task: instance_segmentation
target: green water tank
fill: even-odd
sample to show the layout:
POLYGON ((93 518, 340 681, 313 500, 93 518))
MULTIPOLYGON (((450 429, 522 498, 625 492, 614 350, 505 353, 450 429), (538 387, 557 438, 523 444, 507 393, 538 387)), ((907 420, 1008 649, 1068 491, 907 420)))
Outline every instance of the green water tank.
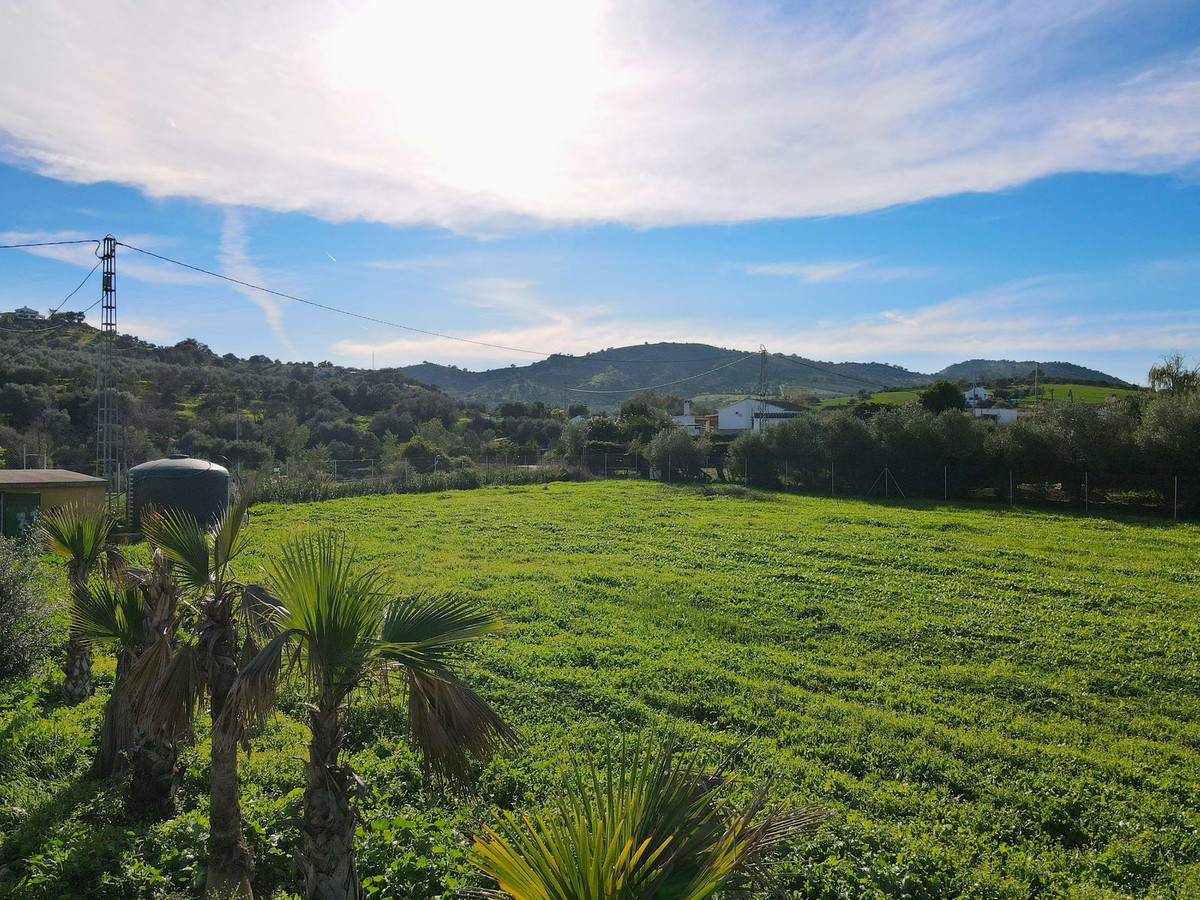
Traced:
POLYGON ((209 525, 216 521, 228 505, 230 490, 230 476, 227 469, 215 463, 182 455, 172 455, 161 459, 147 462, 131 468, 128 473, 132 516, 131 528, 139 530, 143 511, 148 507, 171 510, 189 514, 203 524, 209 525))

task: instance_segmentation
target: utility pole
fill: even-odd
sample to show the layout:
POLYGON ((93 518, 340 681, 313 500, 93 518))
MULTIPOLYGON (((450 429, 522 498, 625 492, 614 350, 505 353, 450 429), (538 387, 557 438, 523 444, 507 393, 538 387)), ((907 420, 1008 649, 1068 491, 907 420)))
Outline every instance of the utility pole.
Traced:
POLYGON ((119 467, 117 449, 119 414, 117 397, 111 383, 111 361, 116 334, 115 310, 116 274, 115 269, 116 239, 110 234, 103 239, 101 246, 102 276, 102 319, 97 352, 97 433, 96 474, 106 481, 106 498, 110 509, 114 508, 119 490, 119 467))
POLYGON ((766 415, 766 399, 769 381, 768 376, 768 354, 765 345, 760 345, 760 368, 756 399, 751 424, 751 431, 754 432, 754 421, 758 421, 758 429, 761 433, 766 415))

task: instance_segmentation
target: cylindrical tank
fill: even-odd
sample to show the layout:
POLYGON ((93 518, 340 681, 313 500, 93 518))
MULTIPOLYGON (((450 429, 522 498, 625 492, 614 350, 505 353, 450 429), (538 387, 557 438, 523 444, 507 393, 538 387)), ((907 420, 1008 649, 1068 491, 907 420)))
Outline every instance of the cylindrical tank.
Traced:
POLYGON ((130 469, 128 474, 132 516, 131 528, 140 531, 142 512, 148 507, 173 510, 191 515, 202 524, 209 525, 217 520, 229 502, 230 478, 228 469, 208 461, 179 454, 141 464, 130 469))

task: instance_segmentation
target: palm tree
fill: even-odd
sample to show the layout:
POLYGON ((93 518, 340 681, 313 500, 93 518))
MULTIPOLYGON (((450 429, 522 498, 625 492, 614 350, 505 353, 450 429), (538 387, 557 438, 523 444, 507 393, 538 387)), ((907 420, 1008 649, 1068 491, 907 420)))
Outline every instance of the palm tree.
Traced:
POLYGON ((475 839, 472 857, 477 868, 497 882, 497 888, 486 892, 493 896, 531 900, 702 900, 716 893, 735 894, 766 875, 765 862, 771 851, 802 830, 813 828, 830 817, 830 811, 812 807, 765 815, 766 789, 760 790, 747 805, 738 808, 730 798, 731 774, 725 764, 714 772, 704 772, 698 754, 677 754, 673 738, 667 737, 659 746, 644 742, 606 757, 602 765, 576 769, 564 785, 563 793, 545 815, 532 819, 506 813, 494 829, 488 828, 475 839))
MULTIPOLYGON (((39 519, 39 533, 49 552, 66 559, 69 604, 72 608, 79 602, 93 569, 108 548, 108 540, 114 521, 106 506, 85 506, 72 504, 47 510, 39 519)), ((91 692, 91 650, 88 642, 83 640, 72 625, 69 633, 64 668, 63 700, 71 706, 86 700, 91 692)))
MULTIPOLYGON (((373 675, 399 674, 407 691, 410 734, 430 771, 458 782, 469 778, 471 757, 487 758, 515 736, 486 703, 449 671, 454 655, 463 645, 498 630, 499 621, 466 600, 450 597, 403 597, 389 602, 380 570, 362 568, 342 537, 328 531, 300 537, 285 546, 277 561, 268 567, 268 580, 278 604, 273 618, 277 634, 246 667, 229 698, 225 714, 239 723, 260 720, 270 710, 286 656, 299 664, 313 693, 308 722, 311 730, 304 796, 302 864, 308 897, 329 900, 363 897, 354 855, 355 818, 349 801, 355 782, 354 772, 339 759, 344 739, 340 717, 353 690, 373 675)), ((236 725, 222 731, 226 740, 237 740, 241 733, 236 725)))
POLYGON ((207 694, 212 727, 207 892, 208 896, 252 898, 251 878, 254 864, 243 831, 238 784, 237 744, 224 738, 222 713, 238 673, 243 652, 255 650, 252 642, 243 648, 238 619, 253 627, 260 594, 233 578, 232 564, 247 544, 241 529, 251 495, 247 489, 212 526, 204 526, 189 515, 173 511, 155 511, 143 518, 143 533, 171 563, 175 579, 192 594, 192 635, 172 649, 157 641, 138 662, 138 706, 144 719, 156 723, 166 735, 190 734, 194 717, 207 694))
POLYGON ((178 784, 176 762, 180 734, 168 731, 163 723, 147 718, 138 691, 153 687, 178 643, 178 611, 181 595, 166 557, 156 548, 150 569, 109 566, 106 580, 86 590, 86 602, 79 604, 74 613, 77 630, 88 640, 113 645, 117 655, 116 679, 104 713, 94 771, 105 778, 120 775, 131 765, 132 773, 129 807, 132 814, 157 821, 174 815, 174 799, 178 784), (140 622, 129 618, 140 609, 140 622))

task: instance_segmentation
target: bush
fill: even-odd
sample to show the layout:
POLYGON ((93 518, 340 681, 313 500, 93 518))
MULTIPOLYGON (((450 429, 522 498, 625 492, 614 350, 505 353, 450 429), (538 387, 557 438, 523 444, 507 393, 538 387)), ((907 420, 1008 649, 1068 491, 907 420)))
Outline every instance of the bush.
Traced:
POLYGON ((39 557, 33 544, 22 544, 0 536, 0 677, 26 677, 34 673, 51 648, 53 637, 45 586, 39 568, 39 557))

